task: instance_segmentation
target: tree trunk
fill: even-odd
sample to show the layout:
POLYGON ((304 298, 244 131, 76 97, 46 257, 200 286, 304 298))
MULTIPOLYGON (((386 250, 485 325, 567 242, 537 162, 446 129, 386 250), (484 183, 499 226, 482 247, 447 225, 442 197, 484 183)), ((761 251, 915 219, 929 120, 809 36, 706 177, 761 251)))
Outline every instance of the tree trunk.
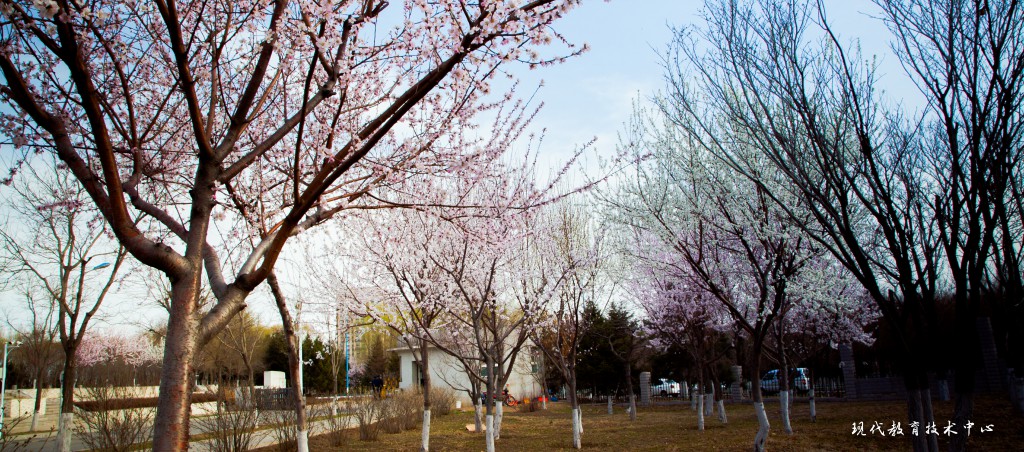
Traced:
MULTIPOLYGON (((58 422, 57 445, 59 452, 71 452, 71 443, 74 419, 74 389, 77 377, 77 367, 73 359, 65 359, 61 382, 61 404, 58 422)), ((74 357, 78 347, 71 347, 65 350, 66 356, 74 357)))
POLYGON ((727 424, 727 416, 725 410, 724 400, 720 399, 715 403, 717 404, 719 421, 720 420, 723 424, 727 424))
POLYGON ((754 448, 754 452, 764 452, 766 443, 770 430, 770 425, 765 411, 763 402, 754 402, 754 407, 758 422, 758 430, 755 437, 754 448))
POLYGON ((296 334, 295 325, 287 306, 286 301, 275 274, 271 273, 267 280, 281 316, 283 331, 287 348, 289 370, 293 380, 293 389, 291 393, 294 410, 296 414, 295 422, 297 447, 299 452, 308 452, 308 429, 304 401, 302 381, 302 364, 300 360, 301 345, 296 334))
MULTIPOLYGON (((486 416, 486 429, 485 434, 486 452, 495 452, 495 446, 493 432, 493 415, 489 413, 486 416)), ((488 406, 488 411, 490 411, 489 408, 488 406)))
POLYGON ((613 414, 613 401, 611 396, 609 395, 607 399, 607 412, 608 416, 613 414))
POLYGON ((632 382, 631 365, 627 359, 626 370, 626 374, 627 390, 629 395, 630 417, 630 421, 636 421, 637 414, 636 411, 637 407, 636 406, 635 394, 633 392, 632 382))
POLYGON ((429 447, 431 404, 430 396, 431 390, 431 382, 428 350, 429 344, 420 339, 420 355, 422 382, 423 406, 423 421, 421 435, 421 452, 429 452, 429 447))
POLYGON ((757 362, 759 355, 760 348, 755 340, 755 349, 758 352, 752 353, 751 361, 755 364, 751 366, 753 378, 751 384, 751 395, 754 401, 754 407, 758 422, 758 429, 754 443, 754 452, 764 452, 766 444, 770 431, 770 425, 764 408, 763 397, 761 389, 760 380, 757 376, 760 374, 760 368, 757 362))
POLYGON ((784 432, 791 435, 793 433, 790 420, 790 404, 789 402, 790 390, 782 390, 779 395, 780 407, 780 414, 784 432))
POLYGON ((476 397, 476 403, 474 403, 474 410, 475 414, 474 418, 475 424, 475 432, 481 432, 483 427, 482 413, 481 398, 478 394, 476 397))
POLYGON ((701 388, 696 394, 695 398, 697 399, 696 405, 697 409, 697 417, 698 431, 704 431, 705 425, 705 415, 704 404, 706 399, 703 394, 703 388, 701 388))
POLYGON ((494 422, 494 433, 493 435, 495 440, 500 439, 501 428, 503 415, 504 400, 497 400, 494 405, 495 409, 494 422))
POLYGON ((938 452, 937 437, 933 435, 924 434, 924 430, 927 425, 934 422, 926 376, 916 368, 907 369, 904 379, 907 392, 908 415, 909 423, 918 422, 919 435, 909 435, 914 452, 938 452))
POLYGON ((782 342, 783 341, 779 340, 780 354, 780 368, 778 376, 780 392, 779 391, 780 409, 780 415, 784 432, 791 435, 793 433, 790 420, 790 392, 791 387, 790 382, 789 364, 785 353, 781 352, 782 342))
POLYGON ((189 449, 189 425, 194 359, 198 346, 198 324, 195 313, 199 284, 198 275, 188 275, 191 277, 172 282, 172 299, 165 343, 159 390, 159 398, 153 430, 153 450, 159 452, 183 451, 189 449))
POLYGON ((42 386, 41 382, 42 376, 42 372, 38 372, 36 376, 35 385, 35 394, 34 407, 31 421, 30 430, 34 432, 38 430, 38 419, 41 406, 41 398, 42 386))
POLYGON ((809 389, 809 404, 810 416, 812 423, 816 421, 816 412, 815 393, 815 389, 812 382, 812 386, 809 389))
POLYGON ((580 410, 574 378, 570 378, 568 382, 569 389, 568 394, 568 401, 571 408, 571 415, 573 446, 576 450, 581 448, 582 422, 579 412, 580 410))

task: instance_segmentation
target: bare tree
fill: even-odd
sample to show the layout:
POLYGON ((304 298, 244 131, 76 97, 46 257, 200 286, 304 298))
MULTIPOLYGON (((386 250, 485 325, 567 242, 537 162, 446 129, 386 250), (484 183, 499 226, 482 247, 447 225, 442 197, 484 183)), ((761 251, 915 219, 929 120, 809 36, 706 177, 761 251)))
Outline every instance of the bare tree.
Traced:
POLYGON ((0 245, 3 249, 2 262, 7 284, 26 284, 40 288, 42 295, 56 308, 54 321, 63 353, 63 364, 61 372, 61 412, 58 427, 58 445, 61 451, 69 451, 74 410, 74 388, 77 377, 76 354, 83 338, 109 292, 115 283, 126 256, 125 248, 110 244, 107 239, 107 231, 87 202, 86 193, 68 172, 49 159, 40 159, 23 165, 23 177, 13 186, 14 194, 7 205, 14 215, 0 231, 0 245), (109 273, 97 281, 95 274, 109 266, 109 273), (23 225, 35 225, 27 229, 23 225))
POLYGON ((28 328, 19 328, 8 321, 9 326, 15 331, 21 344, 13 353, 12 360, 22 368, 32 377, 35 390, 35 398, 30 430, 37 431, 42 399, 41 394, 44 386, 49 386, 53 381, 62 360, 60 344, 57 340, 56 307, 51 301, 48 296, 44 296, 44 300, 38 300, 30 290, 25 293, 26 306, 30 317, 27 324, 28 328))

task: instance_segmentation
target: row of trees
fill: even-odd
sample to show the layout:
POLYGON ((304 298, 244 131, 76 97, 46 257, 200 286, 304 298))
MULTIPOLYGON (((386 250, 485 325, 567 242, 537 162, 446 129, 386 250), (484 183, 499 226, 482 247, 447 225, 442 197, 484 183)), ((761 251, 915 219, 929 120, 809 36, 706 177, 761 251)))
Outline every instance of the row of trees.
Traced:
MULTIPOLYGON (((783 370, 813 343, 793 348, 792 335, 808 330, 827 332, 818 346, 863 338, 863 326, 877 316, 895 342, 908 396, 909 422, 933 423, 927 372, 953 369, 957 407, 951 421, 962 426, 971 418, 980 346, 978 325, 982 318, 995 317, 996 340, 1010 367, 1020 371, 1022 237, 1021 156, 1022 11, 1018 2, 877 0, 883 19, 893 33, 894 52, 927 99, 920 113, 882 96, 874 64, 835 35, 822 2, 709 1, 702 26, 678 30, 665 59, 667 87, 649 110, 641 108, 622 141, 639 162, 624 183, 604 197, 628 241, 622 248, 635 257, 638 278, 635 284, 650 318, 677 318, 660 336, 679 339, 702 367, 717 358, 707 332, 735 330, 755 374, 762 355, 775 360, 783 370), (954 325, 947 330, 938 320, 946 302, 952 305, 954 325), (935 346, 945 334, 956 339, 952 353, 935 346)), ((753 393, 761 427, 753 445, 762 451, 770 431, 756 378, 753 393)), ((936 437, 911 437, 915 451, 937 450, 936 437)), ((966 435, 953 439, 952 451, 966 448, 966 435)), ((784 429, 790 431, 782 402, 784 429)))

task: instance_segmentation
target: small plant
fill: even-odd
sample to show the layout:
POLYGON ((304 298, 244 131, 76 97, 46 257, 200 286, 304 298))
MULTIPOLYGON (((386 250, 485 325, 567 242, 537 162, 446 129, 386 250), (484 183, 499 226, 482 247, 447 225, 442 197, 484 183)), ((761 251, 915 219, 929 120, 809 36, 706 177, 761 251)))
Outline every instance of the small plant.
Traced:
POLYGON ((74 428, 84 443, 91 448, 119 452, 131 450, 135 444, 145 442, 149 437, 154 412, 153 408, 133 406, 124 409, 122 401, 133 398, 130 388, 122 387, 103 386, 86 389, 86 396, 93 401, 92 410, 80 410, 79 415, 83 425, 74 428))

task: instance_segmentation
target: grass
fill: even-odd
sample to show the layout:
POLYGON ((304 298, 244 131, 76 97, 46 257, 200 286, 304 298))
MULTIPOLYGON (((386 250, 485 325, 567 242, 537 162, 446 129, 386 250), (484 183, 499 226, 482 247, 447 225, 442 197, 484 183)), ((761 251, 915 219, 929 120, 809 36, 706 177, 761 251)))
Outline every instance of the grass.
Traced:
MULTIPOLYGON (((587 450, 672 451, 692 450, 729 451, 750 451, 757 427, 752 404, 726 404, 729 423, 723 426, 714 416, 706 420, 706 430, 702 432, 696 430, 696 415, 687 404, 664 405, 640 409, 636 423, 631 423, 622 406, 616 406, 615 415, 607 415, 605 405, 584 405, 584 423, 583 448, 587 450)), ((809 418, 809 408, 804 400, 797 400, 792 413, 793 436, 782 432, 777 399, 770 399, 765 403, 772 429, 767 445, 769 450, 846 451, 908 450, 910 430, 906 421, 904 401, 864 402, 820 401, 817 405, 818 420, 812 424, 809 418), (889 428, 894 420, 902 422, 904 437, 879 436, 868 431, 875 420, 889 428), (852 435, 852 423, 864 421, 866 437, 852 435)), ((564 403, 550 403, 547 411, 522 413, 507 409, 500 439, 496 445, 496 449, 508 451, 571 450, 571 430, 568 406, 564 403)), ((978 400, 969 446, 972 450, 1019 450, 1024 436, 1024 418, 1014 413, 1006 399, 987 397, 978 400), (980 426, 990 424, 994 427, 992 432, 980 433, 980 426)), ((454 412, 447 416, 435 416, 432 420, 431 451, 461 451, 484 450, 484 436, 465 431, 465 424, 473 423, 472 411, 454 412)), ((323 438, 311 438, 310 449, 319 451, 346 450, 360 451, 401 450, 412 451, 419 449, 420 429, 395 434, 381 434, 379 441, 357 441, 352 431, 344 447, 332 449, 323 438)), ((940 433, 939 442, 941 450, 946 448, 946 438, 941 432, 952 412, 953 402, 935 402, 935 414, 940 433)))

